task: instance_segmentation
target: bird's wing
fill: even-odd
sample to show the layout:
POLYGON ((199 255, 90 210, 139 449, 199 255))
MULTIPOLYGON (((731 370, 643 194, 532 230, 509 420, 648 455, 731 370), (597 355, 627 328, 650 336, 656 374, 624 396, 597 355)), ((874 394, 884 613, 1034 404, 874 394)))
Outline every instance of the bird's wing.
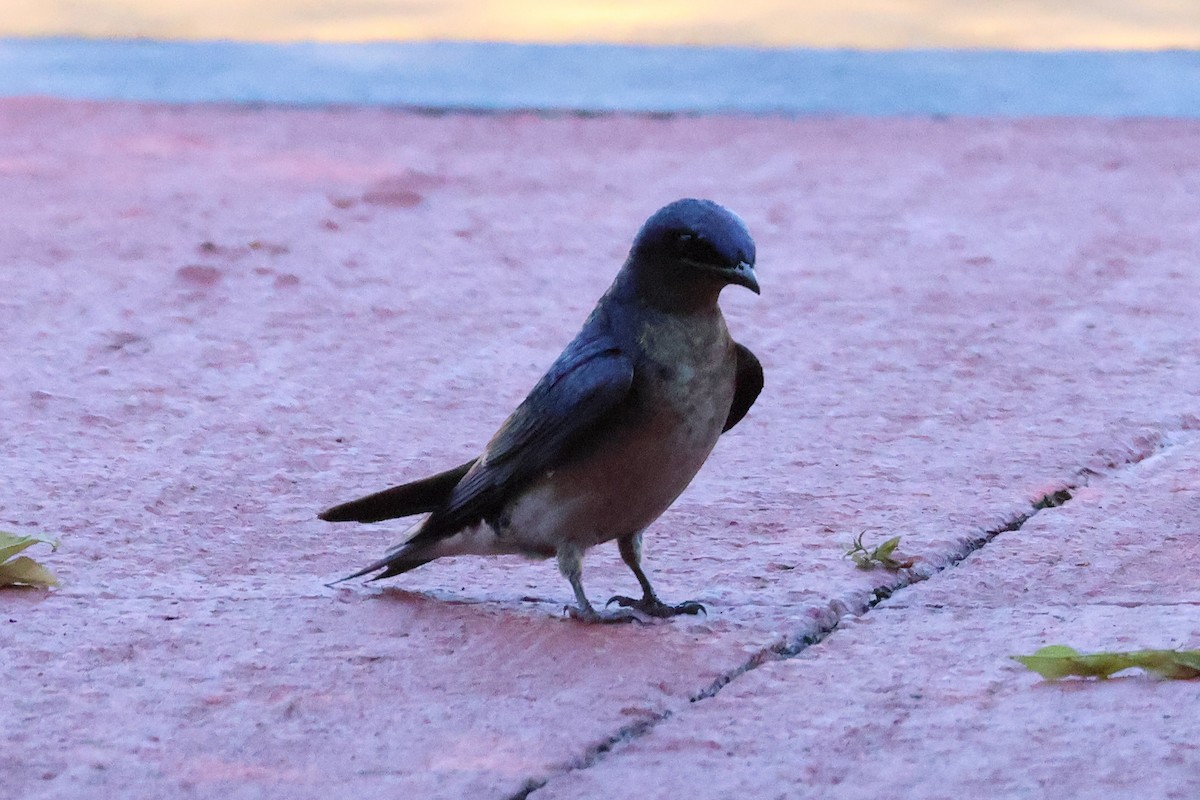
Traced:
POLYGON ((455 487, 447 503, 436 510, 417 539, 430 541, 442 538, 496 511, 522 486, 545 471, 551 469, 628 395, 633 379, 633 361, 606 335, 578 338, 561 356, 494 436, 482 457, 455 487))
POLYGON ((367 523, 414 515, 431 511, 445 503, 455 487, 475 463, 474 459, 455 468, 424 479, 397 486, 327 509, 319 514, 320 519, 332 522, 353 521, 367 523))
POLYGON ((748 348, 735 342, 737 361, 735 391, 729 413, 722 432, 730 430, 744 417, 759 395, 764 385, 763 369, 760 362, 748 348))

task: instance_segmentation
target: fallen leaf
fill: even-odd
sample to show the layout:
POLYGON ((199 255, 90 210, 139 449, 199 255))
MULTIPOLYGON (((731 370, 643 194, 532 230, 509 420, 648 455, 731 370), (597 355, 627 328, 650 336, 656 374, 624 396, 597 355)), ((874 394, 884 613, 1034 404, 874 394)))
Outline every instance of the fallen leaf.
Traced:
POLYGON ((1051 645, 1040 649, 1028 656, 1011 657, 1047 680, 1056 680, 1068 677, 1091 677, 1105 679, 1126 669, 1139 668, 1168 679, 1191 679, 1200 677, 1200 650, 1147 650, 1082 654, 1072 648, 1061 645, 1051 645))
POLYGON ((879 566, 890 571, 896 571, 900 569, 910 568, 915 564, 915 559, 909 558, 898 559, 892 555, 901 541, 901 536, 896 536, 869 550, 862 542, 865 530, 854 539, 850 548, 846 550, 845 556, 851 558, 859 569, 869 570, 879 566))
POLYGON ((21 556, 13 560, 0 565, 0 586, 20 585, 46 587, 58 585, 58 580, 50 571, 31 558, 25 556, 21 556))
POLYGON ((49 544, 52 550, 57 549, 58 542, 34 536, 22 536, 0 530, 0 587, 19 585, 26 586, 46 587, 58 585, 58 580, 50 571, 31 558, 23 556, 13 559, 13 556, 38 543, 49 544))

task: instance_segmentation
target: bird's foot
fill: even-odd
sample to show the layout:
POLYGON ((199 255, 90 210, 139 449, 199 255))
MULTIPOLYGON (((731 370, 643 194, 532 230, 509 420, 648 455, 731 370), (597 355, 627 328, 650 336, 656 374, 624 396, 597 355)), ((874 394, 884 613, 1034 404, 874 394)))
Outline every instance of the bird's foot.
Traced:
POLYGON ((645 595, 640 599, 636 599, 625 596, 613 596, 605 606, 615 603, 627 609, 635 609, 648 616, 659 618, 667 618, 683 614, 696 615, 702 613, 707 617, 707 611, 701 603, 694 601, 688 601, 675 605, 666 604, 653 595, 645 595))
POLYGON ((633 622, 640 623, 644 622, 632 611, 624 609, 608 612, 600 612, 589 606, 582 608, 575 606, 566 606, 563 611, 572 619, 589 624, 608 624, 633 622))

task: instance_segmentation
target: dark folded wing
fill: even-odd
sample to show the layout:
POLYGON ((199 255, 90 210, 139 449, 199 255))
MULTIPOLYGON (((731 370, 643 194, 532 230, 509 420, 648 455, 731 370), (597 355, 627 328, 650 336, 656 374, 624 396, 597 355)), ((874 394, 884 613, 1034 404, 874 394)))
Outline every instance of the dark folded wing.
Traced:
POLYGON ((750 350, 739 343, 735 343, 737 362, 735 392, 729 413, 722 432, 730 430, 744 417, 759 395, 764 385, 763 369, 759 361, 750 350))
POLYGON ((572 343, 494 436, 482 457, 454 489, 446 505, 436 510, 418 539, 436 540, 495 512, 526 483, 555 466, 575 446, 579 444, 629 393, 633 377, 633 362, 606 336, 581 336, 572 343))

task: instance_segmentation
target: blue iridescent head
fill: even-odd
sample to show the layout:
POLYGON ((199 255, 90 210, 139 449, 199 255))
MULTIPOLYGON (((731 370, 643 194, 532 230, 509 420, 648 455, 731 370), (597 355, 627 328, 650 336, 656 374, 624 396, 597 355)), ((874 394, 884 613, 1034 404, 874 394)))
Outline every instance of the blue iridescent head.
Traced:
POLYGON ((654 283, 666 283, 688 294, 705 287, 713 293, 713 299, 725 285, 733 284, 745 287, 758 294, 760 290, 755 271, 755 245, 745 225, 740 218, 720 205, 709 200, 688 198, 673 202, 654 213, 641 228, 631 249, 630 262, 643 277, 654 283))

